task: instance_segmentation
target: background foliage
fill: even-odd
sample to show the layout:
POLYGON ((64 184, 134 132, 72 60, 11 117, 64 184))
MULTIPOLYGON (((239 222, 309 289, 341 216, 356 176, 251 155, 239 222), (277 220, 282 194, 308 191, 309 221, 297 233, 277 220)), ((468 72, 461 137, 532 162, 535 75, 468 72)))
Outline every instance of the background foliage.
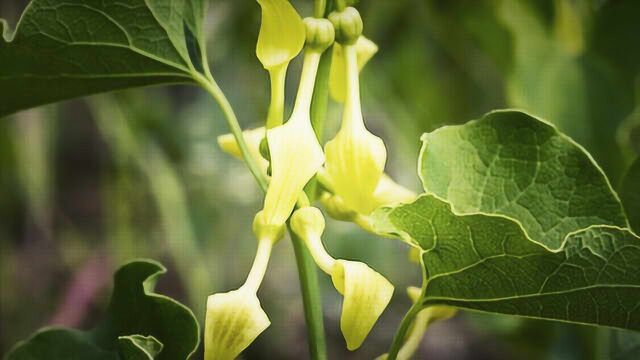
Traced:
MULTIPOLYGON (((160 279, 157 289, 189 305, 202 320, 205 295, 234 288, 243 280, 255 247, 250 224, 262 196, 244 166, 218 151, 214 137, 228 131, 215 105, 204 92, 190 87, 148 89, 94 97, 24 112, 0 120, 0 355, 40 326, 55 324, 91 329, 107 306, 113 269, 134 257, 152 257, 168 265, 169 273, 160 279)), ((361 1, 360 7, 365 21, 365 34, 380 45, 380 51, 363 73, 364 111, 370 128, 389 142, 390 170, 403 184, 421 189, 414 169, 420 147, 419 135, 444 125, 463 123, 496 108, 518 107, 545 118, 556 120, 559 127, 590 151, 616 187, 640 150, 640 47, 635 46, 640 29, 640 2, 633 0, 480 0, 419 0, 361 1)), ((466 313, 431 329, 422 350, 429 358, 539 358, 556 357, 582 359, 607 353, 607 339, 613 337, 627 349, 634 349, 626 334, 570 325, 466 313)), ((245 128, 263 122, 269 99, 267 75, 254 55, 260 16, 259 6, 253 1, 212 0, 205 28, 214 75, 229 96, 245 128)), ((291 261, 273 263, 262 292, 279 296, 264 296, 263 305, 271 315, 272 325, 244 355, 248 358, 299 358, 305 356, 304 323, 292 251, 287 241, 275 248, 291 261)), ((327 236, 327 245, 338 257, 365 259, 400 288, 418 283, 421 274, 406 265, 406 249, 401 244, 371 237, 346 224, 336 224, 327 236)), ((400 318, 410 303, 398 295, 361 350, 347 355, 338 331, 339 299, 330 291, 324 291, 330 351, 337 358, 370 358, 385 352, 400 318)), ((14 26, 27 1, 13 0, 0 2, 0 15, 14 26)), ((303 15, 311 14, 311 1, 293 1, 303 15)), ((624 193, 638 193, 638 182, 625 181, 624 193)), ((290 76, 288 96, 293 96, 297 76, 290 76)), ((340 113, 331 110, 329 122, 336 123, 340 113)), ((299 62, 290 73, 299 73, 299 62)))

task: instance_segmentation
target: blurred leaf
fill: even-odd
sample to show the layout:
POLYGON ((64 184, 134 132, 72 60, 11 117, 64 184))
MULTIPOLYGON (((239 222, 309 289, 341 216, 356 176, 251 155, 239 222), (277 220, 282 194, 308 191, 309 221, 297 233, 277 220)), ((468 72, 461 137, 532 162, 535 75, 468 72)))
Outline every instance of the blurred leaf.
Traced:
POLYGON ((193 78, 203 62, 202 53, 199 49, 202 39, 201 23, 204 15, 204 0, 194 0, 175 2, 167 0, 132 0, 125 4, 114 0, 101 1, 95 0, 33 0, 24 12, 14 34, 10 34, 5 22, 0 22, 4 37, 0 39, 0 96, 3 100, 0 104, 0 116, 31 107, 90 94, 132 87, 166 83, 185 83, 194 82, 193 78))
POLYGON ((610 360, 635 360, 640 358, 640 334, 633 332, 616 330, 610 332, 609 357, 610 360))
POLYGON ((615 66, 605 57, 589 48, 589 36, 592 32, 587 31, 588 20, 592 14, 584 9, 591 9, 582 3, 563 0, 547 2, 556 6, 552 8, 554 21, 552 25, 545 19, 549 16, 532 2, 515 0, 502 2, 498 9, 499 17, 511 31, 514 45, 514 65, 507 78, 507 94, 511 106, 518 107, 552 121, 563 131, 587 148, 604 168, 608 175, 615 179, 620 173, 623 167, 622 157, 615 141, 615 135, 619 125, 633 109, 633 90, 615 70, 615 66))
POLYGON ((116 272, 113 294, 105 319, 98 327, 88 332, 66 329, 43 329, 27 341, 19 343, 7 356, 7 360, 36 359, 165 359, 169 360, 189 358, 197 348, 199 341, 198 325, 191 311, 179 303, 165 296, 153 293, 158 276, 166 271, 160 264, 152 261, 142 260, 127 264, 116 272))
POLYGON ((461 126, 446 127, 424 136, 420 172, 427 193, 411 204, 379 210, 374 222, 381 232, 395 234, 422 251, 425 279, 422 302, 424 306, 442 304, 483 311, 579 323, 640 330, 640 239, 629 230, 621 205, 603 173, 584 150, 553 127, 521 112, 499 111, 461 126))

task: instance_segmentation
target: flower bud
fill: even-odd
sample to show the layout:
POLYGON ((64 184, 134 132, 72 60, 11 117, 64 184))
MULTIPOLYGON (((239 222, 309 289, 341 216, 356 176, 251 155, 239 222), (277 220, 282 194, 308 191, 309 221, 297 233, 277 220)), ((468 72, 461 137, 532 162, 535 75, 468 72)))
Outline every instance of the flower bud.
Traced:
POLYGON ((325 219, 320 210, 314 207, 306 207, 295 211, 291 218, 290 223, 291 229, 298 235, 305 238, 310 237, 320 238, 325 228, 325 219))
POLYGON ((337 42, 344 45, 350 45, 355 44, 357 40, 363 32, 363 22, 359 12, 354 7, 346 7, 343 11, 337 12, 333 12, 329 15, 329 19, 333 24, 335 28, 337 42))
POLYGON ((394 290, 393 286, 388 280, 365 264, 360 262, 337 260, 331 275, 335 287, 344 297, 340 326, 349 350, 354 350, 359 348, 390 301, 394 290))
POLYGON ((301 18, 288 0, 257 0, 262 9, 262 21, 256 49, 257 56, 265 69, 272 69, 281 65, 289 63, 294 57, 298 55, 304 46, 305 38, 305 28, 301 18))
POLYGON ((206 321, 204 338, 205 360, 228 360, 235 359, 246 348, 271 324, 254 292, 241 289, 225 293, 216 294, 209 296, 207 303, 206 321))
POLYGON ((308 48, 318 52, 323 52, 332 45, 335 39, 335 31, 333 25, 328 19, 308 17, 303 20, 306 28, 306 45, 308 48))

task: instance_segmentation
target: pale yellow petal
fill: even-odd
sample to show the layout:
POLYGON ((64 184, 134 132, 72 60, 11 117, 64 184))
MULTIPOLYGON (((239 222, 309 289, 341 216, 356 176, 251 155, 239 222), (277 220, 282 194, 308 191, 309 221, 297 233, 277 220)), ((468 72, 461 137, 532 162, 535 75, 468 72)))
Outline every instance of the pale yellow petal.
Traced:
POLYGON ((284 224, 291 213, 304 187, 324 164, 324 154, 311 125, 308 114, 302 113, 299 115, 295 115, 284 125, 268 130, 267 135, 269 145, 271 160, 272 178, 265 198, 264 209, 265 222, 277 225, 284 224))
POLYGON ((368 131, 365 127, 361 109, 356 50, 353 45, 343 47, 345 55, 346 64, 345 68, 348 79, 347 96, 345 103, 341 127, 335 138, 328 142, 325 147, 327 161, 326 166, 327 174, 331 180, 336 195, 340 196, 348 207, 366 216, 377 207, 373 195, 383 174, 386 161, 386 148, 382 140, 368 131))
POLYGON ((241 289, 230 292, 210 295, 207 302, 207 307, 204 342, 205 350, 205 360, 228 360, 235 359, 245 349, 270 325, 270 321, 261 307, 256 295, 250 291, 241 289))
POLYGON ((394 290, 393 286, 388 280, 365 264, 360 262, 337 260, 332 273, 332 279, 335 287, 344 297, 340 326, 349 350, 354 350, 359 348, 390 301, 394 290))
POLYGON ((379 205, 373 196, 383 173, 386 161, 386 148, 382 140, 369 132, 362 126, 357 128, 351 127, 341 129, 335 138, 328 142, 325 147, 326 157, 326 167, 327 173, 331 180, 336 194, 342 198, 346 206, 357 212, 368 215, 379 205))
POLYGON ((373 195, 376 203, 376 207, 398 204, 399 203, 409 203, 415 200, 417 196, 413 191, 409 190, 393 181, 387 174, 383 174, 373 195))
MULTIPOLYGON (((266 174, 268 169, 269 163, 260 153, 260 144, 266 135, 264 126, 259 128, 243 131, 243 136, 247 145, 250 154, 257 164, 262 173, 266 174)), ((240 149, 233 134, 226 134, 218 137, 217 140, 219 147, 225 152, 241 160, 243 159, 240 149)))
MULTIPOLYGON (((346 85, 347 79, 345 71, 345 61, 342 44, 334 43, 332 62, 330 73, 330 94, 335 101, 344 102, 346 95, 346 85)), ((355 45, 356 46, 358 66, 359 70, 362 70, 371 59, 378 51, 378 47, 374 42, 361 35, 355 45)))
POLYGON ((301 18, 295 9, 288 0, 257 0, 262 9, 262 21, 256 49, 257 56, 263 65, 265 69, 270 69, 289 62, 300 53, 304 45, 305 39, 305 28, 301 18))

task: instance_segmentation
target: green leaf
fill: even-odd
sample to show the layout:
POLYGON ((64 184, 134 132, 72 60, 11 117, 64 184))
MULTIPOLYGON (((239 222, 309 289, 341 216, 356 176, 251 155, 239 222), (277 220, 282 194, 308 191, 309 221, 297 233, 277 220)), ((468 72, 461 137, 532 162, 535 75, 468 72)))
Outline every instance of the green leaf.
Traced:
POLYGON ((456 215, 448 204, 430 195, 423 195, 414 203, 378 211, 375 215, 379 231, 398 235, 421 250, 425 274, 422 302, 424 306, 440 304, 482 311, 612 327, 640 330, 640 240, 627 229, 607 226, 595 226, 570 234, 557 251, 552 251, 528 238, 519 224, 505 217, 481 214, 469 215, 456 215))
POLYGON ((632 228, 636 233, 640 233, 640 158, 637 158, 627 172, 621 184, 620 195, 632 228))
POLYGON ((166 271, 159 263, 142 259, 128 264, 116 271, 113 294, 104 321, 93 330, 86 332, 69 329, 43 329, 26 341, 18 344, 7 356, 7 360, 38 359, 129 359, 187 359, 196 351, 199 341, 199 331, 197 322, 191 311, 181 304, 167 297, 153 292, 157 278, 166 271))
POLYGON ((607 225, 625 228, 628 224, 618 197, 604 174, 585 150, 551 125, 522 112, 508 110, 491 112, 479 120, 469 122, 465 125, 445 127, 423 136, 423 147, 420 160, 420 174, 425 190, 450 203, 456 213, 466 214, 479 212, 506 216, 520 223, 531 239, 553 250, 559 248, 569 234, 592 225, 607 225))
POLYGON ((159 341, 152 336, 147 337, 139 335, 134 335, 130 336, 118 337, 118 344, 120 355, 124 360, 154 360, 162 350, 163 346, 159 341))
POLYGON ((25 10, 14 34, 10 32, 5 22, 0 22, 4 38, 0 38, 0 99, 0 117, 23 109, 72 98, 97 93, 133 87, 169 83, 193 83, 198 69, 207 62, 203 58, 202 23, 205 5, 203 0, 172 1, 168 0, 130 0, 125 2, 113 0, 33 0, 25 10))
POLYGON ((425 306, 441 304, 489 312, 629 329, 640 330, 640 240, 630 229, 620 202, 605 176, 586 151, 551 125, 521 112, 513 111, 497 111, 463 125, 446 127, 424 135, 419 170, 426 194, 411 204, 378 210, 372 218, 377 231, 398 236, 420 250, 425 278, 421 302, 425 306))

